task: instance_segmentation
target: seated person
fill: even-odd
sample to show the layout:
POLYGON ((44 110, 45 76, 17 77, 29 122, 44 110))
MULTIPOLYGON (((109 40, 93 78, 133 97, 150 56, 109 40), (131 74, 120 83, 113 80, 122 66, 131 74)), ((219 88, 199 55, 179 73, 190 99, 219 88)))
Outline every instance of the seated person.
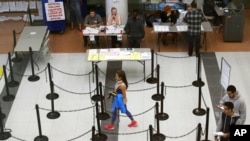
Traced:
POLYGON ((216 12, 214 8, 215 6, 214 0, 205 0, 203 4, 203 11, 205 16, 212 16, 214 17, 213 24, 213 25, 218 26, 216 25, 221 25, 222 23, 222 17, 219 17, 216 12))
MULTIPOLYGON (((102 26, 102 20, 100 16, 101 15, 96 14, 94 10, 92 8, 90 11, 90 14, 85 17, 84 26, 86 27, 95 28, 100 26, 101 24, 102 26)), ((84 42, 85 46, 87 46, 88 38, 87 36, 84 36, 84 42)), ((99 43, 99 37, 95 37, 95 39, 97 46, 101 45, 99 43)))
MULTIPOLYGON (((107 25, 119 26, 121 24, 121 20, 120 16, 117 12, 117 9, 114 7, 111 8, 111 13, 108 17, 107 21, 107 25)), ((117 36, 111 36, 111 44, 112 48, 115 48, 117 43, 121 46, 121 41, 119 41, 117 40, 117 36)))
MULTIPOLYGON (((171 22, 170 23, 171 26, 175 24, 176 24, 177 20, 179 16, 179 14, 178 10, 171 10, 171 7, 167 5, 167 6, 164 7, 164 11, 162 12, 161 13, 161 20, 163 23, 167 22, 171 22)), ((163 33, 162 36, 161 40, 162 40, 163 45, 167 45, 167 41, 166 40, 168 33, 163 33)), ((175 42, 177 38, 178 34, 178 33, 173 32, 169 32, 173 34, 173 42, 175 42)))

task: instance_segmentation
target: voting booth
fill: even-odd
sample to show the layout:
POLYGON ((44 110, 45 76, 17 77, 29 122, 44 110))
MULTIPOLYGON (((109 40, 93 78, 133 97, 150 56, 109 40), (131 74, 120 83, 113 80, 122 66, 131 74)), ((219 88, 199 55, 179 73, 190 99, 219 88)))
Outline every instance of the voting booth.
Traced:
POLYGON ((66 25, 65 16, 63 0, 42 0, 43 13, 43 17, 45 22, 48 27, 48 30, 62 33, 64 32, 66 25))

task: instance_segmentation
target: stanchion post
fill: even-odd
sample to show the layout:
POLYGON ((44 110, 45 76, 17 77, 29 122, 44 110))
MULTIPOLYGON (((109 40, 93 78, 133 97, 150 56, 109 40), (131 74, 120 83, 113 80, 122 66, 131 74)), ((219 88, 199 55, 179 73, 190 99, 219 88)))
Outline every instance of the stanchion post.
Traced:
POLYGON ((151 77, 146 80, 147 83, 154 84, 157 82, 157 78, 154 77, 154 51, 155 50, 151 49, 151 77))
POLYGON ((96 78, 96 95, 95 95, 90 98, 94 101, 101 101, 103 99, 102 96, 99 95, 99 91, 98 84, 99 83, 98 76, 99 78, 98 73, 98 68, 97 64, 95 64, 95 68, 96 78))
POLYGON ((19 85, 19 82, 15 81, 14 79, 12 65, 11 59, 11 55, 12 54, 8 53, 9 66, 10 72, 10 76, 11 80, 12 81, 8 82, 8 86, 11 87, 15 87, 19 85))
MULTIPOLYGON (((0 140, 5 140, 9 138, 10 136, 11 138, 11 133, 10 132, 6 132, 4 131, 3 122, 3 118, 1 114, 0 119, 0 140)), ((1 110, 1 106, 0 109, 1 110)), ((2 113, 3 112, 1 112, 1 113, 2 113)))
POLYGON ((6 116, 3 112, 2 114, 1 104, 0 102, 0 115, 1 117, 0 118, 3 120, 6 116))
MULTIPOLYGON (((11 61, 15 62, 15 63, 23 61, 22 60, 22 58, 18 57, 17 51, 16 53, 15 51, 15 56, 12 60, 8 60, 11 61)), ((13 31, 13 50, 15 48, 16 44, 16 33, 14 29, 13 31)))
MULTIPOLYGON (((164 105, 163 107, 164 103, 163 100, 165 99, 163 98, 161 100, 161 110, 156 116, 157 119, 162 121, 163 120, 167 120, 169 117, 169 115, 163 112, 164 110, 163 109, 164 105)), ((163 93, 164 95, 164 82, 162 82, 161 85, 161 92, 162 98, 163 96, 164 97, 163 93)))
POLYGON ((10 94, 9 91, 8 83, 6 70, 6 66, 4 65, 3 64, 4 77, 5 81, 6 95, 2 97, 4 98, 1 98, 5 101, 10 102, 8 101, 13 101, 15 98, 15 96, 10 94))
POLYGON ((198 124, 198 129, 197 134, 196 141, 200 141, 201 139, 201 129, 202 131, 201 123, 198 124))
POLYGON ((108 113, 104 112, 104 106, 103 102, 104 98, 102 88, 103 87, 101 82, 99 82, 100 94, 101 100, 102 98, 101 103, 101 112, 99 113, 97 113, 98 118, 101 120, 106 120, 110 118, 110 115, 108 113))
MULTIPOLYGON (((103 134, 102 133, 101 131, 100 120, 98 116, 96 116, 97 120, 97 123, 98 133, 94 135, 93 141, 106 141, 107 139, 107 135, 103 134)), ((96 101, 95 100, 96 104, 95 102, 96 106, 96 113, 98 114, 99 113, 98 102, 96 101)))
POLYGON ((35 81, 37 81, 41 78, 39 76, 35 75, 34 69, 33 58, 33 54, 32 49, 33 48, 29 47, 29 51, 31 62, 32 75, 28 77, 28 80, 34 82, 35 81))
POLYGON ((157 101, 155 106, 156 108, 156 113, 155 117, 157 122, 157 133, 152 135, 154 136, 152 137, 153 139, 153 141, 164 141, 165 139, 165 135, 160 133, 160 128, 159 119, 157 117, 159 114, 159 105, 157 101))
POLYGON ((38 127, 39 135, 33 139, 35 140, 33 141, 48 141, 49 140, 47 136, 42 135, 41 123, 40 118, 39 107, 36 103, 35 109, 36 107, 36 111, 37 117, 38 127))
POLYGON ((153 129, 152 125, 149 125, 149 133, 150 141, 153 141, 153 129))
POLYGON ((208 140, 208 136, 209 122, 209 116, 210 110, 207 106, 206 113, 206 119, 205 132, 205 139, 201 141, 209 141, 211 140, 208 140))
POLYGON ((60 113, 54 110, 54 84, 52 80, 50 86, 51 84, 51 112, 48 113, 47 116, 49 119, 58 119, 56 118, 60 117, 60 113))
POLYGON ((157 68, 157 93, 152 96, 152 99, 156 101, 161 101, 159 100, 164 99, 164 96, 160 94, 159 90, 160 84, 159 85, 160 75, 160 66, 158 63, 157 68))
POLYGON ((205 109, 202 109, 201 106, 201 97, 202 93, 201 90, 201 86, 199 86, 199 91, 198 96, 199 94, 198 99, 198 108, 196 108, 193 110, 193 114, 198 115, 196 116, 201 116, 205 114, 206 114, 206 113, 205 109))
POLYGON ((91 140, 93 141, 95 134, 95 126, 93 124, 92 129, 92 135, 91 140))
MULTIPOLYGON (((51 84, 52 82, 51 68, 51 66, 49 62, 47 65, 48 69, 48 73, 49 77, 50 88, 51 92, 50 93, 46 95, 46 98, 50 100, 52 99, 52 88, 54 91, 54 88, 53 89, 51 84)), ((53 91, 53 99, 57 99, 59 96, 59 94, 58 94, 53 91)), ((54 83, 53 86, 54 87, 54 83)))
POLYGON ((193 81, 192 85, 196 87, 203 86, 204 86, 204 82, 202 81, 200 76, 201 66, 201 60, 200 53, 197 54, 198 61, 197 65, 198 63, 197 68, 197 80, 195 81, 193 81))

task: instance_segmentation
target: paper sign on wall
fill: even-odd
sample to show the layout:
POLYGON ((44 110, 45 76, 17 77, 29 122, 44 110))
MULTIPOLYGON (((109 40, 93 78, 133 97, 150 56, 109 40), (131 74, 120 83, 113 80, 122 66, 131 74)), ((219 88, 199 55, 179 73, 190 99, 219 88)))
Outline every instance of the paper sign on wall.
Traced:
POLYGON ((51 2, 49 3, 45 3, 45 9, 47 21, 54 21, 65 20, 65 14, 64 9, 63 2, 51 2))

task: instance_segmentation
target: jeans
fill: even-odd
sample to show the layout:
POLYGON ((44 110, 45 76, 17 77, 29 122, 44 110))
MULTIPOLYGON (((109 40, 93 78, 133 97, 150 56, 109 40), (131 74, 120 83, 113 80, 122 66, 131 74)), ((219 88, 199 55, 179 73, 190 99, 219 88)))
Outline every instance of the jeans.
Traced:
MULTIPOLYGON (((117 116, 116 113, 117 115, 117 111, 120 109, 115 108, 117 109, 112 112, 112 117, 111 122, 113 125, 115 121, 117 116)), ((125 104, 126 111, 126 115, 131 119, 129 120, 133 120, 133 117, 131 113, 127 110, 127 106, 125 104)))
POLYGON ((188 52, 189 56, 191 56, 193 52, 193 48, 195 45, 195 51, 197 55, 199 53, 200 45, 200 41, 201 37, 200 39, 200 34, 197 35, 188 35, 188 43, 189 51, 188 52))

